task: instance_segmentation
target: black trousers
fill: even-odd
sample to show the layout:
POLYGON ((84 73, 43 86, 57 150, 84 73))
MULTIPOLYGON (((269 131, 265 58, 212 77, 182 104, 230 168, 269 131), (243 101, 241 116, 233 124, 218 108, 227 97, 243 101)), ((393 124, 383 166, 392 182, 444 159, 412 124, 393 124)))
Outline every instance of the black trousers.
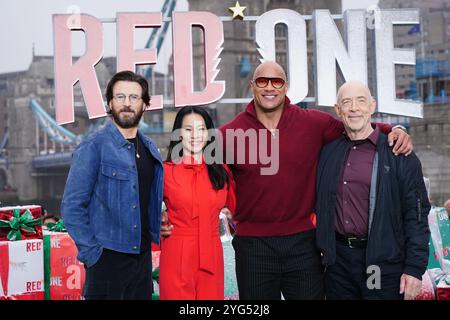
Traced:
POLYGON ((151 300, 152 292, 152 259, 150 251, 139 254, 130 254, 122 253, 106 249, 104 249, 99 261, 94 265, 86 269, 86 276, 83 290, 83 294, 86 300, 151 300))
POLYGON ((323 276, 320 255, 315 246, 315 230, 309 231, 287 236, 261 237, 235 236, 232 242, 235 251, 236 265, 236 272, 239 294, 239 298, 243 300, 253 300, 257 299, 270 300, 280 300, 282 295, 286 300, 297 299, 324 299, 323 276))
POLYGON ((366 248, 351 248, 346 244, 336 241, 336 261, 334 265, 328 267, 325 274, 325 291, 327 300, 398 300, 403 299, 403 295, 399 295, 401 271, 393 271, 382 267, 374 266, 366 268, 366 248), (379 272, 372 267, 378 268, 379 272), (378 282, 375 277, 379 277, 378 282))

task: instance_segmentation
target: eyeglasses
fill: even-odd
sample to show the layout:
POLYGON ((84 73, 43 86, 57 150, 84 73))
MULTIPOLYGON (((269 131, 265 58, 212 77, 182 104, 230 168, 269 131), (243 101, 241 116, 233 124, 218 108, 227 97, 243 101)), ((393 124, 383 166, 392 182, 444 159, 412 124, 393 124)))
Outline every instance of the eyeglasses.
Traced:
POLYGON ((349 98, 343 99, 340 103, 343 107, 348 108, 350 108, 353 104, 358 107, 359 107, 367 105, 368 100, 367 99, 363 97, 358 97, 360 98, 353 99, 349 98))
POLYGON ((275 89, 280 89, 284 86, 286 82, 284 79, 280 78, 259 77, 258 77, 253 81, 258 88, 264 88, 268 86, 269 82, 270 81, 272 85, 275 89))
MULTIPOLYGON (((122 94, 118 94, 114 96, 114 99, 119 103, 125 103, 127 96, 128 95, 122 94)), ((128 96, 130 104, 135 104, 142 98, 138 95, 136 95, 132 94, 128 96)))

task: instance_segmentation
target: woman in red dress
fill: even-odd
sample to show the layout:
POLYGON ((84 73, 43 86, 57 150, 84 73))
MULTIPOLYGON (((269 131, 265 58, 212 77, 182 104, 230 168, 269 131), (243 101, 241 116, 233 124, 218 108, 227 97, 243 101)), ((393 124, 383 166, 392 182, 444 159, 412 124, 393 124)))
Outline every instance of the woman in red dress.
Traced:
POLYGON ((226 165, 216 163, 214 149, 221 147, 215 145, 213 121, 204 108, 200 107, 184 107, 178 112, 174 124, 171 141, 169 146, 167 159, 164 165, 164 201, 167 207, 168 224, 162 227, 162 236, 166 236, 161 242, 160 270, 159 279, 160 299, 195 300, 224 300, 224 270, 223 251, 219 233, 219 213, 224 207, 234 213, 236 203, 232 176, 226 165))

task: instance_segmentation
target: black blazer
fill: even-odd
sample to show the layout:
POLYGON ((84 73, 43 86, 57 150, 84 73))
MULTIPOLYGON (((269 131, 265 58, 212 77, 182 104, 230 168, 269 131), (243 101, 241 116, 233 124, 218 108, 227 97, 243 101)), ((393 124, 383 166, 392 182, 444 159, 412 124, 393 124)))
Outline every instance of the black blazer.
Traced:
MULTIPOLYGON (((427 217, 430 209, 430 205, 425 187, 420 161, 414 153, 406 157, 402 155, 396 157, 387 143, 387 136, 380 132, 377 142, 376 158, 374 162, 372 186, 376 186, 376 190, 371 190, 374 196, 369 203, 373 210, 370 216, 368 242, 366 253, 366 266, 378 265, 383 272, 394 272, 405 273, 420 279, 425 271, 428 261, 428 244, 430 236, 427 217)), ((316 207, 317 225, 316 244, 323 254, 323 265, 332 265, 335 261, 335 215, 337 183, 342 169, 344 160, 351 144, 343 135, 342 137, 326 145, 322 150, 318 166, 316 207)))

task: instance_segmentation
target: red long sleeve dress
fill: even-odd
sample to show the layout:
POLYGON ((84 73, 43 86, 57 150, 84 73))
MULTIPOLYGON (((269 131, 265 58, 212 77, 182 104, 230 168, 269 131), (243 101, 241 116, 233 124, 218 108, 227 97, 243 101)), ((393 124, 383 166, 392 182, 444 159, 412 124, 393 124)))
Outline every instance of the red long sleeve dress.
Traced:
POLYGON ((159 282, 160 299, 181 300, 224 300, 224 270, 223 251, 219 233, 219 214, 221 209, 226 206, 234 213, 236 205, 234 183, 230 171, 226 168, 231 180, 230 189, 226 184, 223 189, 215 191, 212 186, 205 163, 199 164, 192 164, 165 162, 164 167, 165 176, 164 183, 164 201, 167 207, 169 224, 173 225, 172 234, 161 241, 161 248, 159 282))

